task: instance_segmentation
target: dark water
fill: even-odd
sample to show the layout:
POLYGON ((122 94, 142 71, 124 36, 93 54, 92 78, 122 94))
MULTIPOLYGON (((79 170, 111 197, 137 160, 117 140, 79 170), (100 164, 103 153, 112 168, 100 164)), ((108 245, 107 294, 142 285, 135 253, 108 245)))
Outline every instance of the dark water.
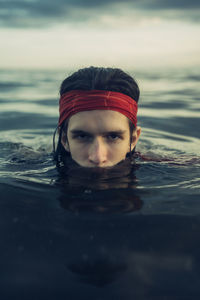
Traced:
POLYGON ((194 68, 185 70, 135 71, 141 90, 141 96, 139 112, 139 124, 143 130, 137 149, 139 153, 132 165, 126 162, 112 170, 96 173, 73 166, 65 176, 58 173, 52 161, 52 135, 57 123, 58 111, 58 91, 61 80, 69 73, 62 71, 0 71, 0 78, 0 198, 0 237, 1 241, 0 252, 1 269, 0 274, 0 299, 125 299, 129 300, 168 299, 198 299, 200 295, 200 184, 200 75, 194 68))

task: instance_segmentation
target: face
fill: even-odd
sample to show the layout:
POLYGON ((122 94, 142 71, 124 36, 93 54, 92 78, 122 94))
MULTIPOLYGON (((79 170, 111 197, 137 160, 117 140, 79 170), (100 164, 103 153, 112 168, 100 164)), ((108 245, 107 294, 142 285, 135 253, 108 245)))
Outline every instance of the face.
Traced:
MULTIPOLYGON (((69 119, 67 131, 62 136, 62 144, 66 150, 70 152, 72 159, 81 166, 86 167, 110 167, 115 165, 125 159, 126 155, 130 150, 130 131, 128 118, 122 114, 118 112, 110 110, 94 110, 81 112, 74 115, 69 119)), ((141 129, 138 126, 132 135, 131 150, 135 147, 139 137, 141 129)))

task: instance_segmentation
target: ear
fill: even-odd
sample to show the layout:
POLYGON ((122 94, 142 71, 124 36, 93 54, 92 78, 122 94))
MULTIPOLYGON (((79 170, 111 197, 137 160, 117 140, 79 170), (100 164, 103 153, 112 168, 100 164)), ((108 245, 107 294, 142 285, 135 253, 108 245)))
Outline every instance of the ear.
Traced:
POLYGON ((134 149, 137 143, 141 133, 141 127, 137 126, 133 133, 132 138, 131 147, 131 151, 134 149))
POLYGON ((67 135, 66 134, 62 132, 61 143, 64 148, 67 152, 70 152, 69 143, 68 145, 67 135))

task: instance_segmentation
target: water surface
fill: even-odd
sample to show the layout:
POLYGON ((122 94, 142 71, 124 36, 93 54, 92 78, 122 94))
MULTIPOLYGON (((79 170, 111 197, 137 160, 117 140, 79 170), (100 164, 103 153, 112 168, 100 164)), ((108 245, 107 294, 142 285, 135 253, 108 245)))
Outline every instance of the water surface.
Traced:
POLYGON ((199 72, 193 68, 181 70, 137 71, 129 73, 136 76, 141 89, 141 96, 139 108, 139 124, 142 128, 142 135, 137 148, 138 153, 132 166, 126 162, 110 172, 95 173, 72 166, 65 176, 58 173, 52 159, 52 136, 58 119, 58 92, 60 83, 70 71, 36 71, 0 70, 0 198, 1 245, 0 249, 1 271, 0 287, 1 299, 56 299, 83 299, 83 294, 86 299, 197 299, 200 294, 199 241, 200 225, 200 97, 199 72))

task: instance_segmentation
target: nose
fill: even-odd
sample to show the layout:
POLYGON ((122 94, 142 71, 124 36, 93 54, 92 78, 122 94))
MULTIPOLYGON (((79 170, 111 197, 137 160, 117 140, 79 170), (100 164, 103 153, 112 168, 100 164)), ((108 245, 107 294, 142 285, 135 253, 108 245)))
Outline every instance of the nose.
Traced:
POLYGON ((100 166, 105 164, 107 160, 107 153, 106 146, 102 140, 100 139, 102 138, 96 138, 91 146, 89 150, 89 160, 93 165, 100 166))

